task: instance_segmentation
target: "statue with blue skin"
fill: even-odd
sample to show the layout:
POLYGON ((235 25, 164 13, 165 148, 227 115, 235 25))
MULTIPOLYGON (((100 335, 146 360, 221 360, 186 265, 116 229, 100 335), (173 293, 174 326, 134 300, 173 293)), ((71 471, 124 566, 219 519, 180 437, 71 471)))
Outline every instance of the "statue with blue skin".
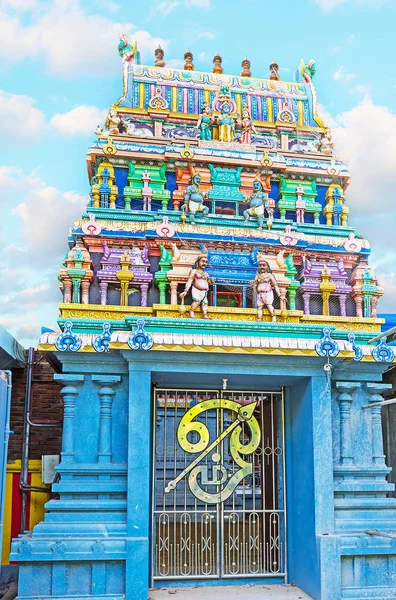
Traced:
POLYGON ((195 214, 200 213, 205 217, 209 212, 209 208, 203 204, 204 200, 206 196, 202 191, 201 193, 199 186, 201 182, 201 177, 199 173, 197 173, 192 176, 190 185, 187 187, 185 195, 185 202, 181 208, 182 212, 185 213, 185 210, 188 208, 190 220, 190 223, 194 223, 194 218, 195 214))
POLYGON ((244 221, 247 222, 249 218, 249 216, 253 216, 257 217, 258 227, 260 230, 263 228, 264 216, 264 212, 268 202, 267 195, 263 189, 263 185, 260 180, 256 179, 253 183, 253 193, 250 197, 246 199, 249 205, 248 209, 244 211, 243 215, 244 217, 244 221))
POLYGON ((219 141, 226 142, 230 142, 234 141, 235 135, 235 119, 231 116, 230 111, 231 110, 230 105, 226 102, 224 102, 221 108, 221 113, 218 119, 219 135, 219 141))

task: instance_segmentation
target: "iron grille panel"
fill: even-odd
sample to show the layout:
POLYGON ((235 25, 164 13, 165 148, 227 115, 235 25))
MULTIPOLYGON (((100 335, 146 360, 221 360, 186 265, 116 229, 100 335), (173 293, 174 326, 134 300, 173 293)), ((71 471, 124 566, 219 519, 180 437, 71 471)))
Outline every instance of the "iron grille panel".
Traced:
POLYGON ((286 519, 285 510, 283 392, 155 389, 156 429, 154 442, 153 507, 153 579, 199 579, 245 577, 286 577, 286 519), (252 415, 244 420, 244 411, 252 415))

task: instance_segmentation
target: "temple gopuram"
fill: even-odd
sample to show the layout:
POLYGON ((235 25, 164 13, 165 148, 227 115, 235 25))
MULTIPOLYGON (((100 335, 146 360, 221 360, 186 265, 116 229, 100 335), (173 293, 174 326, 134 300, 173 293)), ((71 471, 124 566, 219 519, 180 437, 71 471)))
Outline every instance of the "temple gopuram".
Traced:
POLYGON ((147 600, 150 587, 295 583, 315 600, 394 598, 396 594, 396 499, 390 497, 381 426, 381 394, 390 387, 381 377, 396 357, 384 338, 371 342, 382 330, 375 311, 383 290, 370 264, 370 244, 355 228, 348 207, 349 171, 333 148, 332 134, 318 114, 314 61, 301 62, 291 81, 281 81, 276 61, 259 77, 252 76, 250 61, 244 58, 240 75, 225 75, 221 55, 214 56, 212 72, 196 72, 191 51, 186 51, 184 69, 167 68, 162 48, 156 49, 154 66, 142 66, 137 46, 121 34, 119 45, 123 95, 112 105, 86 155, 88 176, 86 209, 65 234, 65 259, 59 270, 59 332, 43 333, 38 347, 60 371, 54 376, 62 387, 64 414, 61 461, 43 522, 13 542, 11 560, 19 562, 19 599, 65 598, 147 600))

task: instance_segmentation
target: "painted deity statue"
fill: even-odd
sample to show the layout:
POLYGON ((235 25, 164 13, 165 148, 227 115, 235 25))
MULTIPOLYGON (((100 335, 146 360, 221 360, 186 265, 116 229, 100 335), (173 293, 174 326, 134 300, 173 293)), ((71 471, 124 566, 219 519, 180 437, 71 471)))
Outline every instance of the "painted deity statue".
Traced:
POLYGON ((265 306, 268 310, 272 318, 272 322, 276 321, 275 311, 273 306, 274 298, 274 290, 280 298, 281 293, 279 287, 275 278, 272 274, 268 262, 262 259, 259 259, 258 264, 258 272, 251 283, 251 287, 256 290, 257 321, 262 321, 263 317, 263 307, 265 306))
POLYGON ((120 55, 123 60, 128 62, 132 60, 135 56, 136 52, 135 42, 129 43, 124 33, 119 35, 120 40, 118 46, 118 51, 120 55))
POLYGON ((327 155, 333 155, 333 144, 332 135, 330 129, 327 129, 326 132, 322 138, 320 142, 319 149, 320 153, 327 155))
POLYGON ((117 113, 117 112, 114 108, 110 108, 109 112, 106 118, 105 125, 106 129, 108 129, 110 134, 118 134, 119 132, 119 126, 121 122, 121 120, 117 113))
POLYGON ((268 213, 271 219, 271 214, 269 211, 268 199, 267 195, 264 191, 262 182, 257 178, 253 183, 253 193, 250 197, 245 199, 249 205, 248 209, 244 211, 243 215, 244 217, 244 221, 247 222, 250 216, 257 217, 258 227, 261 230, 263 226, 265 209, 268 213))
POLYGON ((231 110, 229 102, 224 102, 221 108, 221 113, 218 118, 219 140, 223 142, 230 142, 234 141, 235 135, 235 122, 233 117, 231 116, 230 111, 231 110))
POLYGON ((212 134, 211 130, 212 120, 211 110, 209 104, 204 103, 202 110, 197 123, 197 127, 200 132, 200 139, 205 141, 212 140, 212 134))
POLYGON ((207 216, 209 212, 209 208, 203 204, 204 200, 207 196, 199 188, 201 181, 201 177, 198 172, 192 176, 190 184, 186 189, 185 198, 185 202, 182 206, 181 209, 184 214, 187 208, 189 212, 190 223, 194 223, 194 216, 198 213, 202 213, 203 216, 207 216))
POLYGON ((136 43, 134 40, 131 45, 123 32, 120 36, 120 40, 118 46, 118 52, 122 59, 123 63, 123 97, 126 97, 127 93, 128 79, 128 64, 134 60, 136 53, 136 43))
POLYGON ((240 143, 247 144, 251 144, 252 132, 257 135, 257 132, 253 124, 250 113, 249 109, 246 105, 242 111, 242 118, 239 124, 242 130, 240 138, 240 143))
POLYGON ((178 296, 183 299, 191 288, 192 301, 189 314, 191 319, 195 317, 194 312, 200 304, 204 320, 205 319, 210 319, 207 314, 208 308, 208 298, 209 286, 215 282, 215 279, 209 277, 209 276, 205 270, 208 264, 207 254, 201 254, 198 257, 191 271, 183 292, 178 296))

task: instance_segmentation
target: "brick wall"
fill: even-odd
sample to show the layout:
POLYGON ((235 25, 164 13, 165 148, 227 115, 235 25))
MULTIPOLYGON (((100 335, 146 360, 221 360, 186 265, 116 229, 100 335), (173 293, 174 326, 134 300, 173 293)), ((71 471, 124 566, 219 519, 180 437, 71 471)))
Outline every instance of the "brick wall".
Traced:
MULTIPOLYGON (((31 419, 36 422, 47 421, 63 421, 63 405, 60 393, 61 386, 53 380, 54 371, 52 367, 39 352, 35 352, 32 391, 31 419)), ((15 432, 10 437, 9 444, 8 463, 21 458, 24 407, 26 380, 26 369, 12 369, 13 379, 11 406, 10 429, 15 432)), ((60 454, 62 426, 48 428, 31 427, 30 459, 40 459, 45 454, 60 454)))

